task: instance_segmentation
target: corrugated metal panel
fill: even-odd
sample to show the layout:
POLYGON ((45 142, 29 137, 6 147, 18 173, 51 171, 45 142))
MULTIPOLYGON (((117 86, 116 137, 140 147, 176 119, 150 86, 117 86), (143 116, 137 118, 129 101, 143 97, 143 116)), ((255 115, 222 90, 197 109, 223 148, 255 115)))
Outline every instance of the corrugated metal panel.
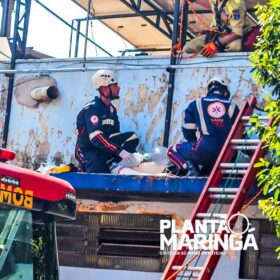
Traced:
MULTIPOLYGON (((259 255, 258 263, 259 265, 274 266, 280 266, 279 261, 279 259, 277 257, 277 253, 272 250, 262 250, 259 255)), ((273 249, 276 248, 275 246, 273 249)), ((272 237, 274 237, 273 235, 272 237)))
POLYGON ((272 249, 277 247, 280 246, 280 239, 275 236, 276 235, 268 234, 262 234, 260 242, 260 244, 263 248, 272 249))
POLYGON ((82 225, 64 224, 60 224, 60 225, 57 229, 57 234, 61 236, 68 237, 78 237, 81 239, 85 239, 88 231, 88 227, 86 225, 82 225))
POLYGON ((155 272, 162 271, 161 263, 156 259, 146 258, 127 257, 111 256, 102 256, 98 258, 98 268, 119 269, 127 270, 148 271, 155 272))
POLYGON ((257 279, 262 280, 279 280, 280 272, 280 266, 259 266, 258 271, 257 279))
POLYGON ((145 215, 129 214, 125 214, 115 215, 117 214, 103 213, 105 214, 101 214, 100 222, 100 226, 103 227, 125 228, 142 229, 153 229, 157 230, 159 229, 159 225, 160 219, 167 219, 166 215, 163 216, 159 215, 145 215))
POLYGON ((171 215, 141 214, 105 213, 78 213, 77 217, 77 221, 66 222, 66 223, 61 222, 57 223, 58 244, 60 265, 66 266, 83 267, 89 267, 130 270, 143 271, 162 271, 168 259, 166 256, 161 256, 159 250, 159 244, 152 244, 151 241, 155 242, 156 234, 159 243, 159 223, 160 219, 171 219, 171 215), (121 229, 127 231, 127 241, 124 237, 120 243, 116 238, 112 238, 109 243, 104 239, 101 231, 109 227, 111 233, 115 229, 121 229), (132 237, 134 232, 140 229, 143 230, 147 239, 148 240, 139 238, 134 242, 132 237), (76 237, 77 232, 65 230, 71 226, 82 231, 82 236, 76 237), (133 247, 138 253, 127 250, 128 245, 133 247), (153 237, 149 240, 149 232, 154 233, 153 237), (145 251, 143 247, 149 248, 145 251), (87 228, 86 232, 82 228, 87 228), (142 243, 142 248, 138 245, 142 243))
POLYGON ((273 280, 279 280, 280 270, 279 261, 276 254, 275 250, 280 244, 280 239, 275 236, 275 228, 273 223, 265 219, 263 220, 250 220, 253 228, 255 227, 254 235, 258 244, 259 249, 260 250, 256 251, 252 248, 248 248, 246 251, 242 251, 240 267, 240 277, 243 278, 250 279, 273 280))

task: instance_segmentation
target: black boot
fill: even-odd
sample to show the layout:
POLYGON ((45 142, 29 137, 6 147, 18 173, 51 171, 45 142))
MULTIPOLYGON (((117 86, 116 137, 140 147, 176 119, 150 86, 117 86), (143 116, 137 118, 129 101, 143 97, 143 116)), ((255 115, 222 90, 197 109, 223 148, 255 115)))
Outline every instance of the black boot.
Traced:
POLYGON ((164 172, 165 173, 170 174, 168 175, 173 175, 181 177, 183 177, 187 175, 187 170, 181 169, 180 170, 177 166, 173 165, 168 167, 167 167, 164 172))
POLYGON ((200 173, 198 164, 188 160, 187 162, 186 160, 187 168, 187 172, 188 170, 187 175, 189 177, 196 177, 200 176, 200 173))

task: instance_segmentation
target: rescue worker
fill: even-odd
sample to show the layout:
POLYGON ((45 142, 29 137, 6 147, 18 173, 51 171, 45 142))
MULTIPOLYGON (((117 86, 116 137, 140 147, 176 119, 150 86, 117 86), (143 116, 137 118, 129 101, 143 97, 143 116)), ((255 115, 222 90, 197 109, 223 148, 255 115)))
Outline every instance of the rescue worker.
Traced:
POLYGON ((111 101, 115 99, 119 99, 120 88, 118 84, 117 78, 114 72, 109 70, 99 70, 92 76, 92 84, 94 88, 99 91, 99 96, 96 96, 94 100, 87 104, 85 106, 78 115, 76 124, 78 136, 75 151, 75 157, 80 163, 81 169, 89 173, 110 173, 110 165, 114 162, 118 162, 122 159, 125 161, 130 162, 134 160, 133 154, 139 142, 137 135, 133 132, 120 133, 120 125, 116 109, 111 101))
POLYGON ((220 32, 209 31, 211 30, 202 31, 201 35, 193 39, 186 43, 183 49, 183 52, 192 53, 199 52, 203 55, 207 57, 211 57, 217 53, 218 51, 221 52, 225 50, 229 51, 236 52, 240 51, 242 47, 242 38, 244 34, 246 10, 246 5, 244 0, 195 0, 190 2, 195 2, 206 8, 211 8, 213 15, 212 27, 218 30, 220 32))
POLYGON ((184 137, 187 141, 170 147, 167 152, 167 155, 170 161, 180 170, 186 171, 188 176, 199 176, 199 170, 198 165, 202 165, 207 170, 212 169, 226 139, 239 112, 238 106, 230 101, 230 93, 224 80, 218 77, 213 77, 209 82, 207 88, 207 96, 191 102, 185 111, 184 122, 182 129, 184 137), (196 135, 198 129, 200 136, 198 141, 196 135))

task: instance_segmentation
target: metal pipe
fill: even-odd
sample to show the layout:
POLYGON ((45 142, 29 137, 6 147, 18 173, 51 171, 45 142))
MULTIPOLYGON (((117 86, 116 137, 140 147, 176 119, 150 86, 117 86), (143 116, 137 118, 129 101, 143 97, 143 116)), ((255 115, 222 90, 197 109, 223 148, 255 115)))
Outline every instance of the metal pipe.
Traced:
MULTIPOLYGON (((139 14, 135 13, 124 13, 126 14, 122 14, 108 15, 110 14, 105 15, 101 15, 93 16, 89 17, 89 20, 100 20, 113 19, 124 18, 137 17, 141 17, 139 14)), ((171 15, 174 13, 172 12, 164 12, 146 11, 141 11, 141 14, 145 15, 143 16, 148 16, 167 15, 171 15)), ((81 21, 85 21, 88 19, 86 18, 78 18, 74 20, 81 21)))
MULTIPOLYGON (((11 110, 12 104, 12 99, 14 84, 14 74, 9 75, 8 89, 6 105, 6 110, 4 123, 3 134, 2 143, 2 147, 5 148, 7 147, 7 143, 9 127, 11 110)), ((20 14, 20 1, 22 0, 17 0, 16 3, 16 8, 14 24, 13 38, 12 49, 12 55, 10 64, 10 68, 11 70, 15 69, 16 61, 16 55, 18 36, 18 26, 20 14)))
POLYGON ((60 93, 57 87, 55 86, 48 86, 44 87, 41 87, 33 89, 30 94, 33 99, 37 101, 51 101, 57 99, 60 95, 60 93))
MULTIPOLYGON (((185 9, 182 12, 183 19, 182 22, 182 39, 181 37, 182 42, 182 46, 184 46, 186 42, 186 38, 188 25, 188 16, 189 8, 188 4, 186 0, 184 0, 184 5, 185 9)), ((183 7, 180 8, 183 9, 183 7)))
POLYGON ((10 1, 11 0, 4 0, 2 6, 2 14, 1 27, 0 36, 3 37, 9 37, 10 33, 9 35, 8 25, 8 21, 10 21, 9 11, 10 1))
POLYGON ((72 20, 71 23, 70 39, 69 46, 69 58, 71 58, 72 48, 72 44, 73 34, 73 30, 74 20, 72 20))
POLYGON ((88 0, 87 14, 86 29, 86 37, 84 47, 84 55, 83 62, 83 66, 84 68, 86 64, 86 60, 87 46, 88 32, 89 26, 89 20, 90 10, 91 4, 91 0, 88 0))
POLYGON ((25 56, 27 40, 28 31, 29 23, 30 14, 31 6, 31 0, 25 0, 25 9, 23 17, 24 17, 24 23, 22 36, 22 40, 21 47, 22 45, 21 53, 21 57, 23 57, 25 56))
MULTIPOLYGON (((169 74, 168 90, 167 103, 165 121, 163 144, 164 147, 168 147, 169 141, 170 126, 171 120, 172 109, 173 97, 174 90, 175 76, 175 69, 171 68, 168 68, 169 74)), ((180 6, 180 0, 176 0, 174 8, 173 24, 172 43, 172 47, 177 43, 178 31, 179 14, 180 6)), ((171 65, 175 65, 176 63, 176 58, 172 56, 171 55, 170 64, 171 65)))
POLYGON ((77 22, 77 28, 76 37, 75 46, 75 50, 74 57, 78 57, 79 42, 80 28, 80 22, 77 22))
MULTIPOLYGON (((89 20, 101 20, 112 19, 123 18, 136 17, 140 17, 142 16, 138 14, 140 13, 125 13, 123 14, 110 14, 98 15, 90 17, 89 20)), ((151 16, 162 15, 164 16, 169 15, 173 15, 174 12, 172 11, 157 11, 159 12, 151 11, 141 11, 141 14, 145 16, 151 16)), ((212 14, 212 11, 210 10, 196 10, 196 13, 199 14, 212 14)), ((83 18, 77 18, 74 20, 81 21, 86 21, 87 19, 87 17, 83 18)), ((247 12, 254 12, 254 9, 248 9, 247 12)), ((194 13, 190 10, 189 9, 188 14, 192 14, 194 13)))
POLYGON ((256 19, 247 11, 246 14, 255 24, 258 24, 258 20, 256 19))
MULTIPOLYGON (((59 16, 46 6, 38 0, 33 0, 40 5, 50 13, 60 20, 61 21, 66 25, 71 28, 71 25, 65 20, 59 16)), ((101 50, 108 55, 112 57, 112 54, 111 54, 99 45, 92 40, 88 38, 88 41, 95 45, 97 47, 101 50)), ((82 33, 80 33, 81 36, 85 38, 87 37, 82 33)), ((73 29, 74 31, 78 31, 74 28, 73 29)))
POLYGON ((170 39, 170 35, 172 35, 165 31, 165 29, 161 28, 154 22, 152 22, 154 21, 140 12, 142 11, 137 10, 136 7, 132 6, 126 1, 128 0, 120 0, 122 4, 123 3, 126 6, 132 10, 144 19, 151 25, 159 31, 168 38, 170 39))
MULTIPOLYGON (((99 67, 88 67, 82 68, 84 67, 68 68, 60 68, 40 69, 36 69, 14 70, 0 70, 0 74, 5 74, 9 75, 16 74, 27 74, 36 73, 47 74, 51 73, 72 72, 79 72, 96 71, 100 69, 100 65, 99 67)), ((203 63, 193 63, 192 65, 188 64, 172 65, 156 65, 132 66, 134 65, 128 66, 118 66, 106 67, 102 67, 102 69, 119 70, 141 70, 164 69, 173 69, 196 68, 205 68, 205 64, 203 63)), ((246 67, 246 65, 224 65, 221 67, 225 68, 231 68, 250 67, 249 63, 246 67)), ((207 68, 215 68, 220 67, 222 66, 218 64, 210 64, 212 65, 207 65, 207 68)))

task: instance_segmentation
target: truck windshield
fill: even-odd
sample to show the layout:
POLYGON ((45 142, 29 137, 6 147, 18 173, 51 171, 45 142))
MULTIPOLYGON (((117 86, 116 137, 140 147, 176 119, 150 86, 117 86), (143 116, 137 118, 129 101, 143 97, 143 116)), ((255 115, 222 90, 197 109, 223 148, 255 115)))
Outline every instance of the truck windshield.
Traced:
POLYGON ((58 279, 58 269, 56 247, 54 217, 38 212, 32 212, 28 210, 19 210, 0 206, 0 279, 10 280, 17 279, 29 280, 32 279, 38 279, 42 280, 47 279, 58 279))

